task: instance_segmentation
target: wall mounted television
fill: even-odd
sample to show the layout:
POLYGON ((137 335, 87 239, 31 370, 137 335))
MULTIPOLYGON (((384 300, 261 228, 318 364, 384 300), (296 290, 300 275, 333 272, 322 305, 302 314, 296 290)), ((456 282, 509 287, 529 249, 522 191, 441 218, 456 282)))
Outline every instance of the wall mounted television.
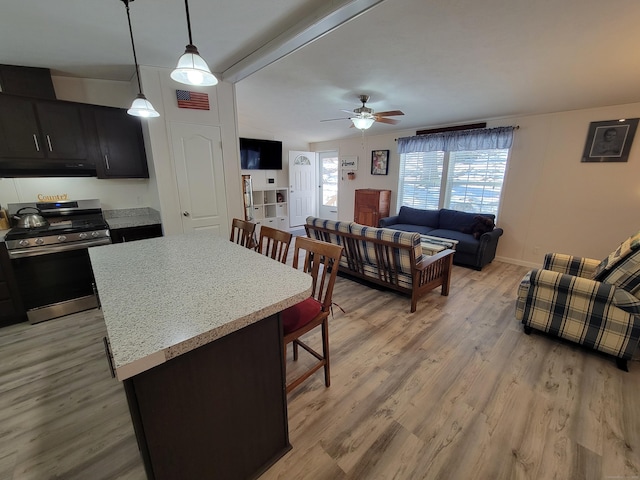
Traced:
POLYGON ((278 141, 258 139, 239 138, 240 148, 241 169, 246 170, 282 170, 282 142, 278 141))

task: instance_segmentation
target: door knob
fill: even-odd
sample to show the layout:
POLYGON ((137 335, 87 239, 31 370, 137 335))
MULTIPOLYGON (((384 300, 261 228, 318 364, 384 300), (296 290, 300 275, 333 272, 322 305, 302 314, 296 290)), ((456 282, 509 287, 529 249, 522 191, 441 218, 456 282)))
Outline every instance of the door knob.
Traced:
POLYGON ((190 215, 191 214, 187 211, 185 211, 182 213, 184 217, 189 217, 190 215))

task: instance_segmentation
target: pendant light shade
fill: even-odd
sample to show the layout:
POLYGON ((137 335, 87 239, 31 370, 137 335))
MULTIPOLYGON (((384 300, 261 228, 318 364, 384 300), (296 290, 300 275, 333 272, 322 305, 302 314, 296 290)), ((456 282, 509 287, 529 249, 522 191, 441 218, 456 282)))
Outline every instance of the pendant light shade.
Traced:
POLYGON ((179 59, 176 69, 170 75, 172 79, 180 83, 189 85, 212 86, 217 84, 218 80, 211 72, 206 62, 199 54, 197 48, 193 45, 187 45, 185 52, 179 59))
POLYGON ((129 2, 134 0, 120 0, 125 4, 129 28, 134 60, 136 72, 136 76, 139 89, 139 93, 132 103, 131 107, 127 112, 129 115, 146 118, 155 117, 159 117, 159 113, 154 108, 151 103, 147 100, 142 91, 139 71, 131 23, 129 7, 129 2))
POLYGON ((159 117, 159 113, 155 109, 142 93, 139 93, 132 103, 131 107, 129 108, 127 112, 129 115, 148 118, 151 117, 159 117))
POLYGON ((355 127, 363 131, 371 127, 375 121, 375 117, 363 116, 356 116, 358 117, 353 117, 350 119, 355 127))
POLYGON ((180 57, 176 68, 170 75, 173 80, 183 84, 197 86, 212 86, 217 84, 218 80, 211 72, 206 62, 200 55, 195 45, 193 45, 188 4, 188 0, 185 0, 185 6, 189 39, 189 43, 186 47, 185 53, 180 57))

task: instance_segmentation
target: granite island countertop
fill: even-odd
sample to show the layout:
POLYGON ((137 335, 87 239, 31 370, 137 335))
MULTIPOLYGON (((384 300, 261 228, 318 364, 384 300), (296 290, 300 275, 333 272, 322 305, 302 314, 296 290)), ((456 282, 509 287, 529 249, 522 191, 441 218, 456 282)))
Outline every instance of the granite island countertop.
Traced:
POLYGON ((124 209, 110 210, 103 210, 103 215, 110 229, 118 229, 154 225, 161 224, 161 217, 158 211, 149 207, 143 207, 139 208, 124 209))
POLYGON ((311 291, 311 279, 309 275, 238 245, 211 232, 202 231, 150 239, 144 242, 133 242, 92 247, 89 252, 107 330, 117 378, 124 380, 278 312, 307 298, 311 291))

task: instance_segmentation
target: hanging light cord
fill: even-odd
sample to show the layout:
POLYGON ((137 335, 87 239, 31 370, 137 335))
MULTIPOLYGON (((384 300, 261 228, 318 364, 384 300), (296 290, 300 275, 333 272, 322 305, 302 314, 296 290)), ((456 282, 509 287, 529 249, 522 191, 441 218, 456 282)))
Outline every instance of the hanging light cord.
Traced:
POLYGON ((142 89, 141 84, 139 70, 136 53, 133 35, 130 17, 129 0, 122 0, 125 5, 127 15, 130 34, 135 65, 137 82, 139 87, 139 92, 142 93, 142 89))
POLYGON ((187 22, 188 30, 189 41, 189 45, 193 45, 191 28, 190 21, 190 16, 189 11, 188 0, 185 0, 185 5, 187 22))

